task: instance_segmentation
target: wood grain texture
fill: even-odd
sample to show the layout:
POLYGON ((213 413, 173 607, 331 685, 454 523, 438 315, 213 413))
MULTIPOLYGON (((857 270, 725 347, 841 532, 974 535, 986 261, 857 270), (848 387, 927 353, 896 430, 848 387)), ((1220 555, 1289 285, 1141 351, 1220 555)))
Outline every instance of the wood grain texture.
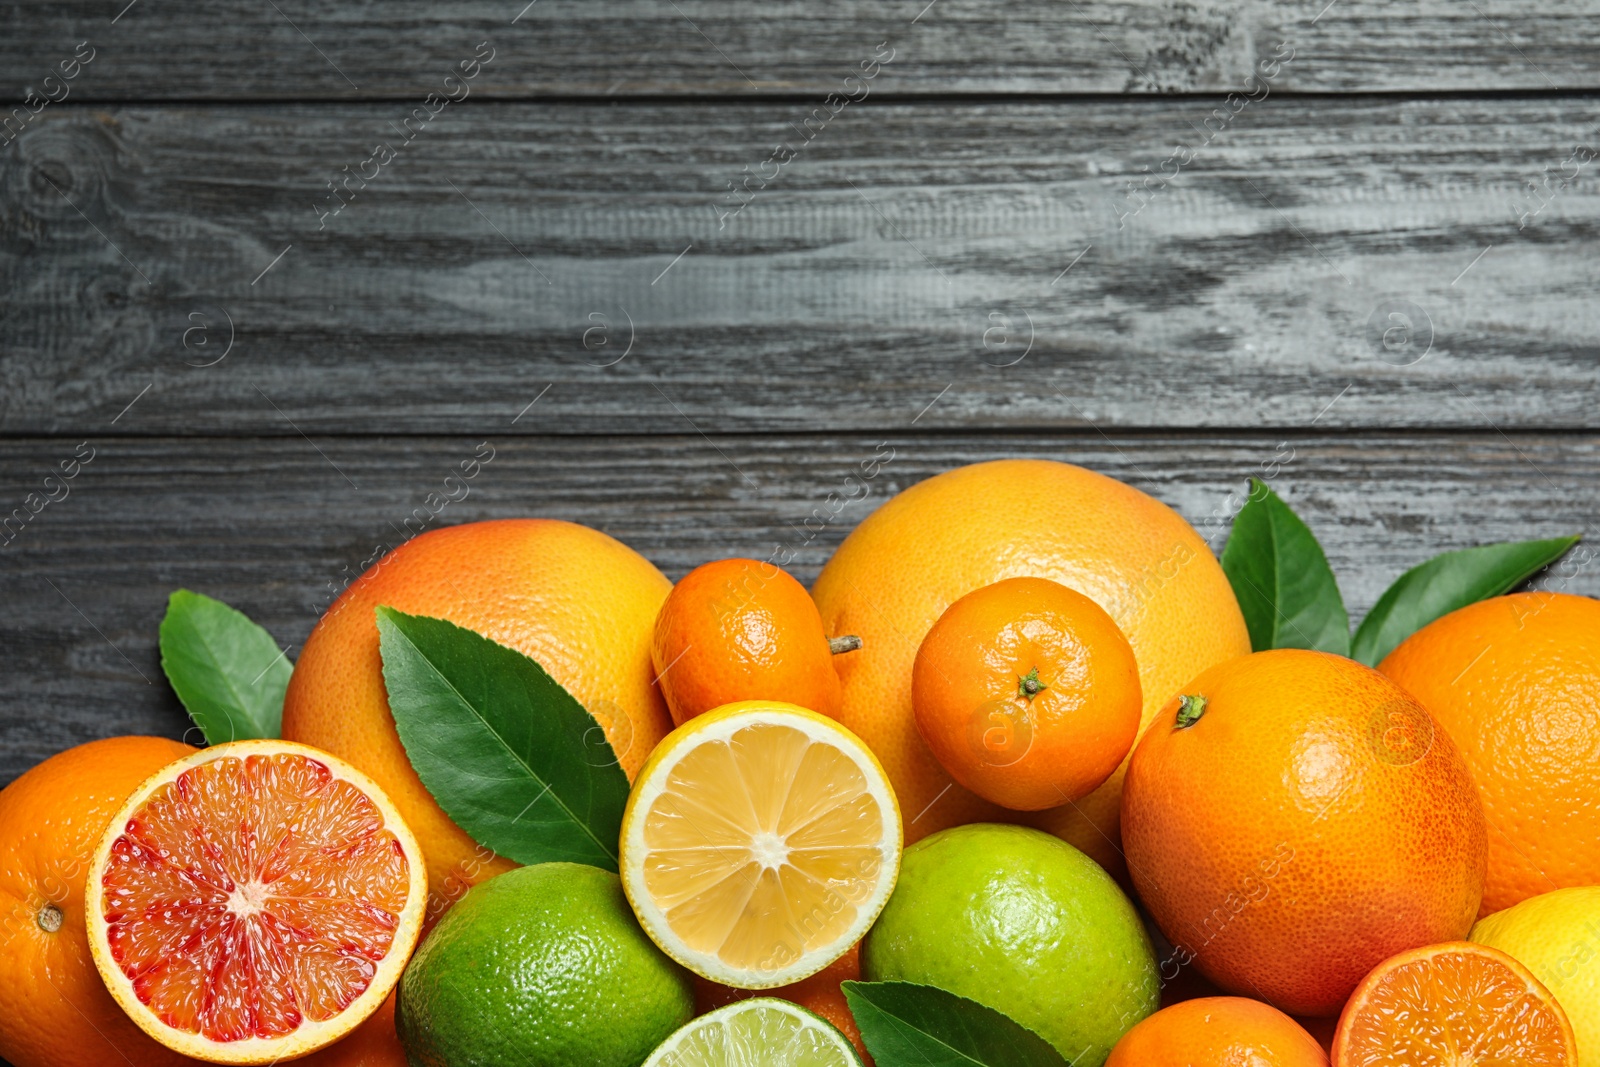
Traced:
POLYGON ((422 96, 483 40, 495 43, 497 59, 478 90, 489 95, 782 94, 828 92, 881 41, 891 41, 899 56, 882 83, 885 90, 902 93, 980 92, 1151 93, 1234 89, 1280 41, 1292 41, 1303 58, 1288 72, 1283 88, 1303 92, 1600 88, 1600 4, 1587 0, 1535 5, 1523 0, 1013 0, 844 0, 826 5, 790 0, 575 0, 342 3, 283 0, 259 4, 202 3, 167 4, 144 0, 15 0, 0 6, 0 89, 16 100, 85 38, 100 50, 76 91, 96 100, 422 96))
MULTIPOLYGON (((0 639, 9 654, 6 684, 0 691, 0 781, 7 781, 46 755, 84 740, 134 730, 181 736, 187 724, 160 674, 155 637, 168 592, 182 586, 222 598, 257 619, 294 652, 334 593, 401 537, 406 519, 486 439, 494 456, 429 526, 524 514, 560 517, 591 524, 638 548, 674 579, 704 560, 740 554, 769 559, 780 544, 796 554, 793 571, 808 583, 844 535, 891 494, 954 465, 1009 455, 1069 460, 1123 479, 1178 508, 1219 551, 1248 475, 1267 476, 1322 540, 1357 619, 1395 576, 1439 551, 1495 541, 1600 530, 1600 435, 1274 435, 924 434, 909 428, 910 415, 889 416, 874 435, 759 435, 584 438, 508 436, 509 418, 496 415, 473 437, 100 439, 65 499, 47 506, 0 552, 0 639), (874 457, 876 477, 861 479, 874 457)), ((0 441, 0 504, 19 502, 75 446, 61 438, 0 441)), ((1585 549, 1543 582, 1573 593, 1600 594, 1600 571, 1585 549)))
POLYGON ((1324 426, 1586 428, 1600 427, 1600 280, 1598 167, 1591 99, 1309 100, 1272 96, 1220 121, 1205 100, 858 105, 836 116, 807 144, 798 133, 808 111, 779 102, 708 106, 469 103, 442 111, 405 145, 400 104, 51 109, 0 160, 0 430, 13 433, 474 432, 485 412, 514 414, 550 385, 530 432, 871 429, 944 393, 921 426, 975 428, 1324 426), (735 214, 726 187, 782 142, 798 153, 735 214), (329 180, 375 166, 377 177, 334 201, 329 180), (1177 177, 1130 194, 1129 183, 1166 171, 1177 177), (372 153, 380 142, 400 152, 383 167, 372 153))

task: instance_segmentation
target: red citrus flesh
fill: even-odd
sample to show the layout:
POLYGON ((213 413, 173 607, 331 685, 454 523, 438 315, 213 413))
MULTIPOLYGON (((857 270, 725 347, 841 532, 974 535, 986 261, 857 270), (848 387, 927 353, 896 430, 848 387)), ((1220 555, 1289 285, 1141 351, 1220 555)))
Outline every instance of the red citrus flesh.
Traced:
POLYGON ((412 881, 406 852, 369 796, 313 758, 295 752, 218 759, 185 770, 133 810, 112 846, 102 877, 106 937, 113 963, 131 983, 136 998, 168 1026, 218 1043, 286 1037, 307 1022, 322 1022, 337 1016, 367 989, 392 946, 412 881))

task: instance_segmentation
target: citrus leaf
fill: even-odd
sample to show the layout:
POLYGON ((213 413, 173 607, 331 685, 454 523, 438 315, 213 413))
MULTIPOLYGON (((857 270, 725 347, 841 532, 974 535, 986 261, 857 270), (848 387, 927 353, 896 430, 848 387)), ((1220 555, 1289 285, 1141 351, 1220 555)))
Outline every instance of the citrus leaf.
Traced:
POLYGON ((1350 654, 1349 618, 1335 579, 1322 548, 1308 527, 1264 482, 1252 478, 1249 499, 1237 515, 1220 561, 1243 611, 1254 651, 1284 648, 1312 649, 1343 655, 1350 654))
POLYGON ((616 871, 621 820, 630 785, 599 725, 577 700, 530 657, 449 622, 378 607, 377 614, 384 677, 397 730, 415 771, 443 810, 477 842, 521 864, 568 860, 616 871))
POLYGON ((248 739, 274 739, 280 736, 284 695, 293 666, 270 634, 242 613, 220 601, 182 588, 170 594, 167 611, 158 629, 161 664, 169 683, 210 745, 248 739))
POLYGON ((1444 615, 1478 601, 1508 592, 1542 569, 1556 561, 1580 540, 1578 536, 1543 540, 1502 543, 1444 553, 1404 573, 1385 591, 1356 630, 1351 657, 1369 666, 1375 666, 1412 633, 1444 615))
POLYGON ((845 982, 841 986, 868 1050, 879 1067, 1067 1067, 1067 1061, 1044 1038, 1001 1013, 976 1002, 935 987, 904 982, 845 982))

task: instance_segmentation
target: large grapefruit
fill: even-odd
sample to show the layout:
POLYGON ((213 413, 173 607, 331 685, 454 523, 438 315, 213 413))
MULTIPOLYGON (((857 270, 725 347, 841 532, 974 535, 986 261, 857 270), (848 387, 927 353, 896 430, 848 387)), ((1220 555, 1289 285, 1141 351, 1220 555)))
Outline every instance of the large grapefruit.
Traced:
POLYGON ((430 876, 430 920, 469 887, 514 866, 473 841, 439 808, 412 768, 395 730, 384 685, 374 609, 382 604, 412 614, 444 618, 533 657, 601 722, 624 770, 631 776, 673 725, 654 683, 649 649, 654 619, 672 584, 641 555, 600 531, 558 520, 523 519, 473 523, 424 533, 380 560, 334 602, 307 640, 288 687, 283 718, 283 736, 332 752, 371 776, 393 801, 420 840, 430 876))
MULTIPOLYGON (((908 844, 943 828, 974 821, 1016 818, 955 784, 920 739, 912 712, 912 667, 919 645, 935 621, 955 600, 977 589, 1014 576, 1049 578, 1090 597, 1114 618, 1135 651, 1144 699, 1141 728, 1185 681, 1212 665, 1250 652, 1248 633, 1230 585, 1207 545, 1173 509, 1125 484, 1079 467, 1045 460, 1000 460, 954 469, 910 487, 883 505, 850 534, 825 567, 813 590, 828 633, 861 635, 864 647, 834 660, 845 688, 840 720, 872 747, 891 777, 905 817, 908 844)), ((1122 872, 1117 814, 1125 763, 1103 785, 1075 803, 1028 816, 1028 821, 1068 840, 1113 872, 1122 872)))

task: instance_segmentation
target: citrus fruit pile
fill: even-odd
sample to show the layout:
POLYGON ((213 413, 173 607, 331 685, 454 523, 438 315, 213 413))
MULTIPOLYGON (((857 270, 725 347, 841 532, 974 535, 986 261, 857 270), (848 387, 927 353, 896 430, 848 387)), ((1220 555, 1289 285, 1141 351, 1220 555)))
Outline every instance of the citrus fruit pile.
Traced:
POLYGON ((1494 545, 1436 557, 1398 579, 1352 634, 1338 587, 1310 530, 1268 487, 1255 482, 1220 559, 1178 513, 1132 487, 1064 463, 1004 460, 952 470, 904 490, 859 524, 808 590, 771 560, 717 559, 672 583, 636 552, 598 531, 549 518, 481 522, 429 531, 381 558, 327 608, 290 671, 272 638, 234 609, 182 590, 160 628, 163 667, 208 746, 132 736, 93 741, 49 758, 0 791, 0 1055, 14 1067, 303 1063, 329 1067, 908 1067, 933 1063, 1005 1067, 1600 1067, 1600 603, 1575 594, 1512 591, 1571 547, 1573 539, 1494 545))

